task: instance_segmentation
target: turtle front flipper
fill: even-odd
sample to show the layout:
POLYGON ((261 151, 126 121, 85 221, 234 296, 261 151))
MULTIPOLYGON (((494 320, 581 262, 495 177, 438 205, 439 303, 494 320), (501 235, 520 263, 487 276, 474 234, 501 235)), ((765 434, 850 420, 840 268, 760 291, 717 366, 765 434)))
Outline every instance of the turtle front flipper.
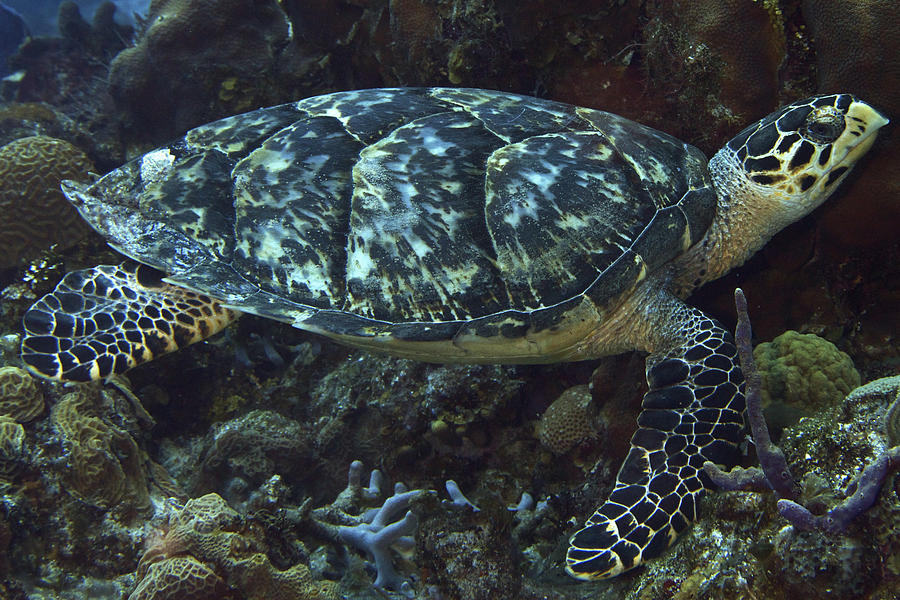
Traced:
POLYGON ((160 273, 145 265, 124 263, 117 266, 101 266, 67 274, 53 291, 36 302, 24 315, 23 323, 26 334, 22 343, 22 357, 29 370, 36 375, 58 380, 86 382, 120 374, 135 366, 213 335, 237 318, 237 313, 225 308, 209 297, 163 282, 160 273))
POLYGON ((701 467, 706 460, 730 466, 736 462, 744 425, 743 413, 745 406, 743 379, 732 335, 714 320, 682 304, 682 313, 676 321, 682 324, 678 335, 681 339, 673 350, 652 355, 648 360, 646 374, 650 389, 644 397, 638 422, 639 428, 632 438, 630 450, 618 474, 615 486, 608 499, 588 520, 585 527, 571 536, 565 567, 573 577, 589 580, 613 577, 663 553, 696 517, 698 501, 708 483, 701 467))

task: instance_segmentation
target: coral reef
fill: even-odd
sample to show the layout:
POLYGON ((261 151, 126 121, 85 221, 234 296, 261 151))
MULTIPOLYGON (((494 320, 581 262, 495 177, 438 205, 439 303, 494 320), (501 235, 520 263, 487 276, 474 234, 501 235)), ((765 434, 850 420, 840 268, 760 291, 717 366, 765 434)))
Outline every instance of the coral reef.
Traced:
MULTIPOLYGON (((846 89, 865 98, 894 119, 900 112, 900 99, 896 92, 900 83, 900 31, 896 25, 900 20, 900 5, 889 0, 860 0, 855 2, 802 0, 802 15, 809 28, 813 42, 818 91, 846 89)), ((825 221, 828 234, 846 246, 874 247, 891 243, 890 226, 900 214, 900 209, 888 199, 895 198, 900 190, 900 177, 890 169, 880 169, 882 165, 896 164, 898 157, 896 146, 897 133, 893 131, 884 145, 883 150, 870 167, 870 173, 881 175, 862 179, 845 192, 837 207, 831 207, 825 221)))
POLYGON ((442 596, 448 599, 485 600, 492 598, 514 599, 530 597, 523 590, 523 579, 517 575, 515 565, 517 554, 512 538, 511 513, 503 507, 497 507, 477 512, 455 510, 451 513, 432 512, 422 519, 421 533, 417 538, 417 560, 429 575, 426 582, 438 588, 442 596))
MULTIPOLYGON (((8 551, 12 535, 8 524, 4 518, 0 514, 0 578, 5 577, 9 567, 8 551)), ((9 591, 4 583, 0 582, 0 591, 5 592, 9 591)))
MULTIPOLYGON (((872 506, 851 520, 840 536, 790 525, 778 512, 775 494, 736 490, 709 494, 699 522, 668 554, 629 577, 595 586, 559 582, 560 543, 567 535, 567 520, 608 492, 617 458, 625 455, 642 394, 643 359, 635 354, 587 364, 538 367, 432 366, 349 352, 281 326, 247 318, 230 335, 133 374, 134 388, 158 424, 153 430, 114 389, 77 403, 61 386, 41 385, 52 412, 17 397, 1 401, 0 436, 0 597, 12 599, 150 598, 338 597, 336 579, 357 598, 399 597, 413 589, 419 598, 512 600, 790 598, 894 598, 900 585, 900 487, 889 473, 872 506), (599 435, 556 455, 531 434, 554 397, 591 377, 599 435), (403 593, 371 587, 383 570, 365 563, 373 557, 335 533, 346 526, 361 540, 377 510, 403 534, 413 531, 404 514, 418 514, 412 560, 391 548, 386 553, 403 593), (348 462, 357 457, 424 491, 451 477, 478 502, 479 513, 423 493, 388 518, 384 477, 364 482, 360 465, 354 493, 340 494, 348 462), (266 351, 234 356, 256 340, 271 340, 283 358, 305 353, 282 366, 266 351), (146 490, 152 505, 171 514, 157 535, 145 524, 146 490), (218 492, 235 510, 213 496, 175 509, 168 497, 186 498, 218 492), (511 509, 526 489, 541 501, 511 509), (313 523, 311 505, 331 528, 333 536, 313 523), (145 450, 168 467, 177 482, 144 454, 145 450), (137 570, 143 543, 148 555, 137 570)), ((673 133, 709 152, 770 106, 819 91, 849 90, 898 116, 897 3, 886 0, 840 1, 614 2, 505 3, 464 0, 187 1, 157 0, 136 34, 114 22, 111 4, 86 22, 72 3, 62 3, 59 37, 28 40, 12 61, 15 76, 0 83, 0 144, 28 136, 53 136, 82 148, 102 172, 195 123, 249 108, 333 90, 388 85, 475 85, 526 93, 614 111, 673 133)), ((740 271, 698 292, 699 304, 728 323, 735 284, 753 289, 755 331, 764 340, 790 329, 813 332, 849 353, 865 380, 897 373, 900 188, 896 131, 816 215, 786 231, 740 271)), ((798 381, 805 394, 828 389, 832 398, 775 436, 800 488, 797 499, 818 518, 853 496, 853 480, 897 442, 900 416, 897 386, 884 378, 837 398, 849 382, 830 361, 825 382, 798 381)), ((5 268, 0 307, 3 360, 16 365, 17 308, 69 267, 97 263, 101 245, 80 244, 23 276, 5 268)))
POLYGON ((540 419, 538 426, 538 437, 544 446, 556 454, 564 454, 580 442, 597 434, 594 422, 596 411, 591 393, 587 385, 581 385, 566 390, 549 406, 540 419))
POLYGON ((114 3, 104 2, 98 7, 91 23, 84 21, 74 1, 60 2, 58 18, 60 37, 32 37, 24 43, 9 61, 16 73, 15 77, 5 79, 0 86, 0 100, 21 103, 40 103, 56 112, 59 136, 84 149, 103 172, 124 161, 125 152, 121 137, 120 125, 113 116, 112 100, 108 93, 107 74, 111 58, 127 45, 132 36, 132 27, 116 23, 114 3))
POLYGON ((26 371, 17 367, 0 367, 0 415, 5 415, 20 423, 28 422, 40 416, 44 410, 44 398, 42 390, 35 379, 26 371))
POLYGON ((45 104, 33 102, 0 104, 0 147, 17 139, 41 135, 51 137, 60 137, 62 130, 59 119, 54 110, 45 104))
POLYGON ((885 414, 885 430, 890 446, 896 446, 900 445, 900 377, 886 378, 897 391, 885 414))
MULTIPOLYGON (((526 462, 514 460, 521 452, 520 446, 509 442, 522 436, 521 426, 526 419, 520 408, 522 381, 516 377, 516 367, 506 366, 464 365, 431 366, 390 357, 355 354, 350 358, 339 361, 318 380, 311 384, 302 422, 319 424, 312 430, 312 441, 318 457, 328 465, 331 480, 341 480, 347 464, 356 459, 391 470, 400 465, 407 469, 419 464, 418 473, 439 472, 455 458, 473 462, 483 458, 507 462, 528 471, 526 462)), ((540 390, 536 387, 532 396, 541 397, 540 390)), ((317 496, 317 501, 325 501, 330 496, 317 496)))
POLYGON ((900 105, 894 91, 900 88, 900 63, 895 59, 900 48, 900 33, 896 26, 900 19, 900 6, 889 0, 863 0, 855 2, 843 2, 839 0, 803 0, 802 5, 803 16, 810 28, 814 42, 819 90, 849 89, 883 108, 890 114, 896 115, 900 105))
POLYGON ((827 589, 841 597, 868 597, 858 595, 866 586, 866 581, 872 577, 878 557, 867 544, 855 537, 835 537, 817 532, 802 533, 786 527, 774 538, 774 551, 784 568, 784 579, 789 589, 803 588, 826 578, 829 584, 827 589))
POLYGON ((16 140, 0 148, 0 211, 4 215, 3 224, 0 228, 0 268, 16 265, 20 260, 32 257, 55 244, 62 249, 72 245, 84 236, 89 229, 75 210, 65 199, 59 189, 60 182, 64 179, 84 180, 93 168, 91 162, 82 151, 65 141, 43 136, 32 136, 16 140))
POLYGON ((896 487, 880 468, 891 455, 879 430, 897 386, 886 379, 858 388, 838 405, 826 408, 784 430, 779 448, 770 442, 761 410, 759 377, 752 363, 749 322, 743 296, 736 293, 739 321, 735 337, 747 379, 748 415, 759 460, 765 471, 755 468, 722 473, 708 462, 704 470, 729 490, 742 489, 745 484, 761 484, 766 492, 776 487, 779 496, 795 497, 817 514, 814 531, 804 530, 805 516, 787 527, 776 509, 774 494, 743 491, 720 492, 708 499, 713 517, 704 520, 666 558, 650 566, 637 584, 643 591, 640 598, 696 598, 749 597, 787 599, 802 594, 811 598, 823 598, 833 593, 847 598, 893 598, 898 572, 879 572, 877 564, 890 564, 900 545, 900 514, 896 487), (840 503, 829 490, 844 487, 844 500, 840 503), (803 477, 795 480, 787 465, 803 477))
POLYGON ((230 597, 239 600, 336 600, 339 596, 335 582, 314 580, 307 565, 298 563, 285 570, 278 570, 265 554, 266 548, 253 528, 217 494, 209 494, 188 501, 184 506, 171 509, 157 536, 150 544, 140 561, 136 574, 138 583, 128 600, 171 600, 230 597))
POLYGON ((90 387, 66 394, 62 387, 41 386, 53 410, 41 413, 23 425, 6 416, 0 417, 0 521, 8 525, 3 562, 9 565, 8 572, 0 573, 0 597, 20 600, 27 597, 72 600, 86 597, 123 599, 132 583, 122 576, 133 570, 138 558, 144 517, 148 514, 150 493, 159 494, 158 484, 168 477, 148 461, 134 439, 143 440, 131 403, 115 391, 90 387))
POLYGON ((860 376, 848 355, 840 350, 830 342, 814 334, 801 334, 795 331, 787 331, 770 342, 758 344, 752 353, 762 379, 761 390, 763 405, 767 410, 767 417, 771 422, 775 413, 780 417, 775 423, 779 428, 791 424, 801 417, 826 408, 840 402, 849 392, 860 384, 860 376))
POLYGON ((226 587, 221 578, 209 567, 192 556, 175 556, 150 565, 137 587, 129 596, 129 600, 212 600, 225 597, 226 587))
POLYGON ((150 501, 145 456, 129 433, 103 416, 103 396, 84 389, 64 395, 54 406, 51 412, 51 422, 60 435, 67 450, 69 466, 63 477, 67 484, 67 490, 86 503, 105 509, 115 509, 130 514, 145 512, 150 508, 150 501))

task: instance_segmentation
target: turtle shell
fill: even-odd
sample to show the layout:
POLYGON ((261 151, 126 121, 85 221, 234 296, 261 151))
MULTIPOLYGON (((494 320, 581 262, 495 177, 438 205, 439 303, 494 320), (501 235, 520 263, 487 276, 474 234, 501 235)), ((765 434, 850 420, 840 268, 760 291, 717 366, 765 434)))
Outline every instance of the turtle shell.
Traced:
MULTIPOLYGON (((473 89, 399 88, 334 93, 227 118, 189 131, 183 139, 135 159, 86 188, 70 184, 64 189, 88 221, 122 253, 168 273, 167 281, 220 299, 231 308, 268 317, 364 346, 428 341, 436 360, 448 360, 461 339, 523 340, 538 333, 570 330, 573 314, 583 323, 589 305, 595 322, 604 319, 638 283, 702 238, 714 215, 715 199, 703 153, 675 138, 613 114, 525 96, 473 89)), ((493 346, 482 354, 489 358, 502 351, 493 346)))

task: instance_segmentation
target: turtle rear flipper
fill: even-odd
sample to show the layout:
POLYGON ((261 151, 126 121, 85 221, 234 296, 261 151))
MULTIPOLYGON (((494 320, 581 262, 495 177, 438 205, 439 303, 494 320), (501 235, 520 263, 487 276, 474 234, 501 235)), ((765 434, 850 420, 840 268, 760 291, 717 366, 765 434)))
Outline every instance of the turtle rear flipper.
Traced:
POLYGON ((163 282, 158 271, 144 265, 124 263, 117 266, 104 265, 67 274, 53 291, 36 302, 26 313, 23 320, 26 333, 22 343, 22 357, 29 370, 37 375, 57 380, 84 381, 104 379, 213 335, 235 320, 237 313, 223 307, 212 298, 163 282))
POLYGON ((699 311, 681 304, 684 313, 675 322, 685 323, 675 348, 649 357, 646 374, 650 389, 644 396, 638 429, 631 441, 631 448, 618 474, 615 486, 607 500, 570 539, 566 570, 579 579, 603 579, 617 575, 662 554, 696 518, 698 502, 709 482, 701 467, 705 461, 733 466, 738 460, 738 445, 743 436, 744 380, 732 335, 719 324, 699 311))

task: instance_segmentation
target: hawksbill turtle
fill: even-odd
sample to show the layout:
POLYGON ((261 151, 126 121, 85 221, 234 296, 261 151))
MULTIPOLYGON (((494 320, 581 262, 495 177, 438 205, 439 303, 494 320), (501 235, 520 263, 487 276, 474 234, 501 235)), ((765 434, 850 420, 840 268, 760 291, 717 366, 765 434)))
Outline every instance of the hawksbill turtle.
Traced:
POLYGON ((138 262, 72 272, 24 315, 23 361, 33 373, 55 379, 82 381, 105 378, 214 334, 243 312, 274 319, 355 347, 426 361, 472 363, 545 363, 589 359, 631 350, 647 351, 647 391, 631 446, 607 499, 571 538, 565 568, 575 578, 598 579, 616 575, 662 553, 695 518, 697 501, 705 488, 704 461, 732 465, 743 434, 743 381, 732 336, 720 323, 682 301, 693 289, 743 263, 779 230, 812 211, 830 195, 869 148, 887 119, 866 103, 848 94, 823 95, 794 102, 744 129, 711 158, 671 136, 610 113, 520 95, 472 89, 398 88, 333 93, 243 114, 195 128, 174 143, 141 156, 88 185, 66 182, 62 190, 83 216, 115 249, 138 262))

